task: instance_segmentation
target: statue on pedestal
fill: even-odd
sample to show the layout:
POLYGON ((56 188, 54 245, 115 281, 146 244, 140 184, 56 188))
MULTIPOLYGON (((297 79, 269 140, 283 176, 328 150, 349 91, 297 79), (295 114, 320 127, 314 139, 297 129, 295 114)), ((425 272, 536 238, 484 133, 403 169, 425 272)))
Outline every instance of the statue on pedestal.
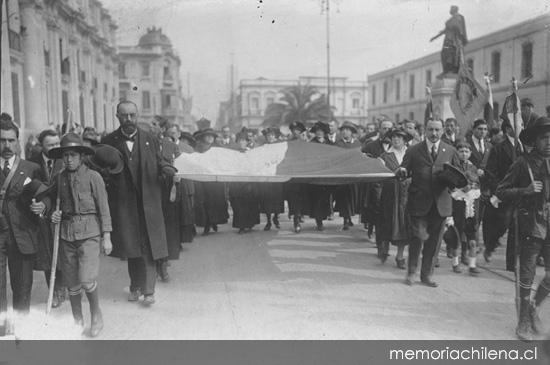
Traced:
POLYGON ((445 36, 441 53, 441 58, 443 69, 442 77, 447 74, 457 74, 459 69, 460 63, 463 56, 463 47, 468 43, 464 17, 458 13, 458 6, 451 6, 450 10, 451 18, 446 21, 444 29, 440 31, 437 35, 431 38, 429 42, 433 41, 443 35, 445 36))

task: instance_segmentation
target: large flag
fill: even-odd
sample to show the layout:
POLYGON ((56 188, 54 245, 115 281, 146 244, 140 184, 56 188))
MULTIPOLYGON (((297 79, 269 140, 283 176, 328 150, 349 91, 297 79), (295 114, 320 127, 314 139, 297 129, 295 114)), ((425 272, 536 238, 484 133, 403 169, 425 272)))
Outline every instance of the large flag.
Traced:
POLYGON ((290 180, 300 182, 323 184, 339 184, 362 181, 379 181, 396 176, 379 160, 367 157, 357 149, 343 149, 332 146, 298 141, 292 141, 264 145, 245 152, 216 147, 213 147, 204 153, 181 154, 175 161, 174 165, 178 170, 177 175, 183 178, 199 181, 254 182, 285 182, 290 180))
POLYGON ((519 136, 523 128, 523 122, 521 114, 521 106, 519 97, 515 89, 511 94, 506 97, 501 114, 501 118, 510 123, 510 124, 514 130, 516 137, 520 137, 519 136))
POLYGON ((470 129, 474 120, 479 117, 482 112, 487 101, 487 93, 481 85, 476 81, 468 67, 463 63, 461 63, 454 91, 451 98, 450 105, 460 128, 460 132, 462 136, 470 129))

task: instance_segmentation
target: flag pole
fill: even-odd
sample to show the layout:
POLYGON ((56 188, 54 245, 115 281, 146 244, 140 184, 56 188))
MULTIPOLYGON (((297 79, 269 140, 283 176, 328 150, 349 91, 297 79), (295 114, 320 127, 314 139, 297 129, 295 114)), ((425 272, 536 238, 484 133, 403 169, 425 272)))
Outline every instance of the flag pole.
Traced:
MULTIPOLYGON (((520 309, 520 305, 521 301, 520 294, 519 276, 520 256, 519 239, 518 235, 519 227, 517 207, 514 207, 513 215, 514 235, 514 263, 515 285, 515 302, 518 319, 519 321, 520 309)), ((514 110, 513 115, 513 120, 514 136, 515 144, 513 150, 513 162, 515 162, 517 158, 517 149, 519 142, 519 138, 517 125, 517 112, 519 111, 514 110)), ((517 101, 519 98, 517 94, 518 88, 517 81, 514 76, 512 79, 512 92, 515 96, 516 109, 520 107, 517 105, 517 101)))

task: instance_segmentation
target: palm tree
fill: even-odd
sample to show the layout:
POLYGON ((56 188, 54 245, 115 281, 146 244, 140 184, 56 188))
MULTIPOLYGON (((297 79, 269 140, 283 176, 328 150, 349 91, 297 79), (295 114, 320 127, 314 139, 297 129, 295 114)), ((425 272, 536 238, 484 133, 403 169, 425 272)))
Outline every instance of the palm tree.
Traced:
POLYGON ((277 126, 288 125, 296 120, 305 123, 310 121, 325 120, 331 119, 333 114, 331 109, 329 113, 329 107, 326 101, 326 96, 320 93, 315 87, 308 84, 304 85, 300 84, 288 87, 280 91, 283 95, 280 101, 273 103, 267 107, 263 124, 265 126, 277 126))

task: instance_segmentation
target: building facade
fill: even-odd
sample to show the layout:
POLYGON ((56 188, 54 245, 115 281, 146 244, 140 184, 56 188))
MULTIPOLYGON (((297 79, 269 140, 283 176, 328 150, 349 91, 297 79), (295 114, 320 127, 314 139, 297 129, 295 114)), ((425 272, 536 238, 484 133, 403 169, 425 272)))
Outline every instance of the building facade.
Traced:
POLYGON ((118 85, 115 31, 117 27, 106 9, 96 0, 68 0, 64 1, 42 0, 5 0, 2 4, 2 27, 1 110, 10 114, 21 127, 22 141, 46 128, 56 128, 65 123, 77 123, 83 126, 94 126, 99 132, 115 129, 115 107, 118 100, 118 85))
MULTIPOLYGON (((531 98, 539 115, 544 114, 545 106, 550 104, 550 31, 548 27, 550 23, 550 15, 544 15, 539 17, 514 25, 470 41, 465 48, 465 62, 472 70, 477 81, 484 86, 484 76, 487 71, 493 78, 492 85, 495 114, 500 113, 506 95, 510 92, 512 76, 521 81, 530 78, 524 85, 520 85, 519 96, 531 98)), ((384 115, 395 121, 406 119, 423 121, 426 104, 426 85, 434 83, 436 76, 442 72, 439 52, 437 52, 382 72, 368 75, 369 90, 370 94, 368 102, 369 118, 373 121, 384 115)), ((438 117, 438 111, 434 109, 434 114, 438 117)))
MULTIPOLYGON (((257 127, 261 126, 264 120, 267 107, 271 104, 279 101, 282 96, 281 90, 294 85, 310 85, 316 87, 320 94, 326 94, 327 85, 326 78, 320 77, 299 77, 298 80, 276 80, 261 78, 249 80, 242 80, 239 87, 240 99, 240 119, 242 126, 251 127, 257 127)), ((347 120, 357 124, 364 124, 367 119, 367 83, 363 81, 351 81, 344 77, 332 77, 330 80, 331 91, 330 92, 330 104, 333 109, 334 116, 340 122, 347 120)))
POLYGON ((136 103, 140 112, 140 121, 148 122, 157 114, 183 126, 184 122, 184 101, 182 93, 182 83, 180 79, 180 69, 181 63, 180 59, 173 49, 169 38, 163 34, 161 29, 152 27, 140 39, 137 46, 119 46, 119 87, 121 100, 130 100, 136 103))

